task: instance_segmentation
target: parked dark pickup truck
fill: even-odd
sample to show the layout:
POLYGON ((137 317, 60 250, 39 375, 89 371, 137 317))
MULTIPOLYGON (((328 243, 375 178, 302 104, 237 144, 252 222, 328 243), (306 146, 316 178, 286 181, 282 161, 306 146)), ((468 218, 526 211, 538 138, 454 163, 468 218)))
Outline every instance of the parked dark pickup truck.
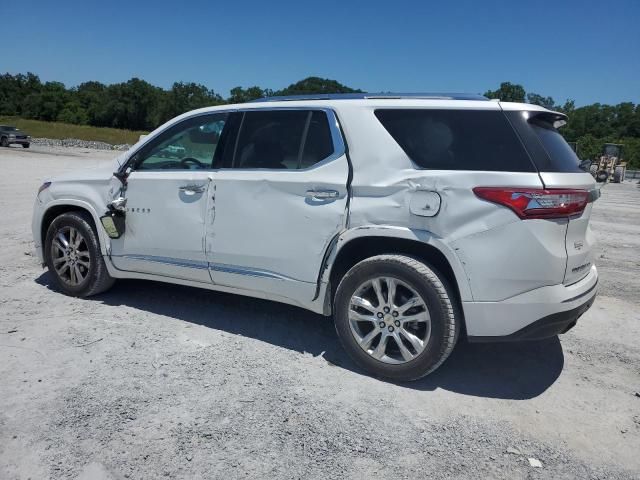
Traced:
POLYGON ((12 144, 20 144, 24 148, 29 148, 31 140, 31 137, 24 132, 13 126, 0 125, 0 146, 7 147, 12 144))

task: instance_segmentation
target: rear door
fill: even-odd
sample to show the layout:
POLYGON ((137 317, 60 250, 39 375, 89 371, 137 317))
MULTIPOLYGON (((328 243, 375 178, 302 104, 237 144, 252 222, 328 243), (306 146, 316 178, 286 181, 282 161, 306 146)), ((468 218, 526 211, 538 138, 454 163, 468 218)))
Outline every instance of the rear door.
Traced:
POLYGON ((261 109, 237 113, 230 123, 238 125, 234 149, 226 151, 220 167, 214 174, 214 221, 207 227, 206 250, 214 283, 221 285, 297 299, 311 300, 314 296, 324 254, 330 242, 343 228, 346 220, 347 190, 349 167, 344 146, 333 111, 318 109, 261 109))
POLYGON ((592 250, 594 239, 589 223, 593 202, 599 195, 594 178, 579 167, 580 161, 575 153, 567 143, 554 125, 564 122, 564 116, 553 114, 549 112, 513 112, 507 114, 526 145, 536 165, 545 188, 556 189, 584 190, 589 192, 589 202, 581 214, 569 217, 565 242, 567 261, 563 283, 567 285, 577 282, 588 274, 593 263, 592 250))

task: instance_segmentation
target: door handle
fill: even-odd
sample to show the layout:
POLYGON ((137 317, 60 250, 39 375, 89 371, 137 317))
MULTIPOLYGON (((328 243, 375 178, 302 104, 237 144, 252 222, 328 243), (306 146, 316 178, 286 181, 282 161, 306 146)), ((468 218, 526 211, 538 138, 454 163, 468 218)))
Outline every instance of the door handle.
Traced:
POLYGON ((339 192, 335 190, 324 190, 319 189, 315 190, 308 190, 305 197, 317 200, 324 200, 338 198, 339 192))
POLYGON ((187 185, 179 187, 179 190, 187 195, 194 195, 199 193, 203 193, 205 191, 206 187, 202 185, 187 185))

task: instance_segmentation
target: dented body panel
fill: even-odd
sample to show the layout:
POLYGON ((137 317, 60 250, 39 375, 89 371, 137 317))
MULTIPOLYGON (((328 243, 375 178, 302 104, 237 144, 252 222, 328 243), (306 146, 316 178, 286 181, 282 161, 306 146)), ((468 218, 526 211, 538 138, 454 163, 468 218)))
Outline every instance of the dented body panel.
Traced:
POLYGON ((437 248, 452 269, 469 336, 507 336, 546 315, 569 310, 593 298, 598 275, 590 261, 592 238, 588 224, 591 205, 576 218, 521 220, 512 210, 476 197, 474 186, 533 188, 592 188, 593 180, 588 174, 467 170, 433 170, 418 168, 374 115, 375 110, 387 108, 462 110, 545 110, 537 106, 461 100, 371 99, 366 100, 325 100, 276 102, 213 107, 184 114, 156 129, 115 162, 111 170, 125 171, 134 154, 173 125, 191 117, 218 112, 240 112, 255 109, 321 109, 331 113, 333 135, 339 135, 342 146, 334 156, 306 170, 235 169, 223 168, 158 172, 129 171, 125 189, 108 171, 59 178, 37 199, 33 222, 35 245, 41 245, 42 218, 49 207, 66 203, 87 209, 95 219, 109 274, 117 278, 144 278, 196 286, 294 304, 328 316, 332 307, 331 271, 340 252, 351 241, 365 237, 399 238, 437 248), (126 233, 119 239, 109 239, 98 221, 108 203, 121 194, 127 198, 126 233), (199 186, 199 192, 187 195, 180 189, 186 185, 199 186))
POLYGON ((161 275, 203 282, 210 282, 207 262, 203 247, 203 236, 205 231, 208 193, 210 181, 210 173, 197 171, 163 172, 162 178, 158 178, 158 172, 132 172, 127 181, 127 188, 124 194, 127 199, 126 212, 126 229, 121 238, 111 240, 110 260, 116 269, 127 271, 161 275), (195 187, 193 191, 184 191, 187 186, 195 187))
POLYGON ((227 286, 267 291, 281 295, 291 294, 310 302, 315 294, 318 275, 326 251, 332 239, 345 228, 346 218, 348 165, 346 157, 342 156, 330 162, 304 171, 261 171, 225 170, 214 173, 215 199, 206 239, 206 250, 214 283, 227 286), (310 192, 336 192, 336 198, 315 199, 310 192))

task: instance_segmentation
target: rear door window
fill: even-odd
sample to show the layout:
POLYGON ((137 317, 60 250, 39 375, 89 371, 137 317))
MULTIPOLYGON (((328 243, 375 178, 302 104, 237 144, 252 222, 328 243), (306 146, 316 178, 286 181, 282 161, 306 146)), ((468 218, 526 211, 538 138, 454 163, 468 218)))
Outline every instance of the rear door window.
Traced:
POLYGON ((502 111, 476 110, 397 109, 380 109, 375 111, 375 115, 398 144, 418 167, 427 169, 528 172, 536 172, 535 168, 524 147, 502 111))
POLYGON ((326 112, 317 110, 256 110, 245 112, 240 125, 232 163, 232 168, 243 169, 256 169, 254 168, 296 170, 310 167, 330 156, 334 150, 326 112))

